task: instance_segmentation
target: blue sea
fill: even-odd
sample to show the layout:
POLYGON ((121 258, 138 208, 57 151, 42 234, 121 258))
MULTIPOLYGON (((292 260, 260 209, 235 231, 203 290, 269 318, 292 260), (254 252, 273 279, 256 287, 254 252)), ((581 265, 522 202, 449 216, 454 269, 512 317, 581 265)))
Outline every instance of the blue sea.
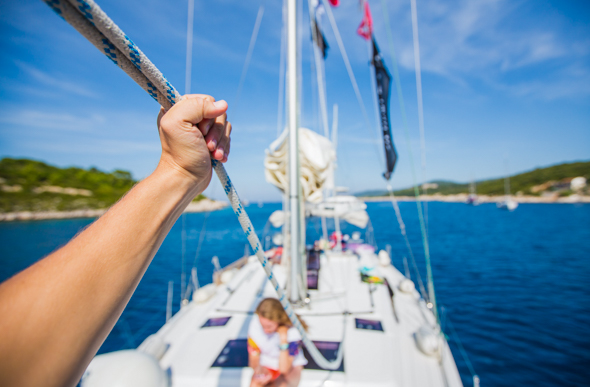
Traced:
MULTIPOLYGON (((573 386, 588 385, 590 378, 590 211, 590 205, 548 204, 521 204, 515 212, 499 211, 493 203, 473 207, 458 203, 428 203, 430 245, 437 301, 444 310, 444 327, 465 386, 472 385, 471 368, 480 376, 482 386, 526 385, 543 386, 573 386)), ((217 256, 223 266, 244 255, 246 240, 230 208, 209 214, 187 214, 176 223, 157 254, 122 316, 101 348, 100 353, 137 346, 164 323, 168 282, 174 281, 174 312, 179 308, 183 229, 186 236, 184 260, 187 274, 195 260, 201 285, 211 282, 212 256, 217 256), (196 257, 198 241, 206 219, 204 240, 200 254, 196 257)), ((4 280, 60 247, 93 220, 87 219, 0 223, 0 280, 4 280)), ((403 257, 408 255, 391 203, 368 203, 368 208, 379 249, 391 245, 393 263, 403 272, 403 257)), ((415 202, 402 202, 400 207, 417 262, 425 279, 424 258, 415 202)), ((259 234, 263 232, 269 215, 281 205, 272 204, 250 205, 247 210, 259 234)), ((308 230, 310 237, 319 232, 319 223, 310 222, 308 230)), ((344 232, 355 230, 351 225, 344 232)))

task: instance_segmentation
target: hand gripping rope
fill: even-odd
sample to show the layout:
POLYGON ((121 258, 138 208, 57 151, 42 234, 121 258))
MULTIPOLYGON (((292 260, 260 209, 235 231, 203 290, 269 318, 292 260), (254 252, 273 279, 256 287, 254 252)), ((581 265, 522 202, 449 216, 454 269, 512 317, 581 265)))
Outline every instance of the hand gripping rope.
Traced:
MULTIPOLYGON (((44 0, 57 14, 70 24, 113 62, 124 71, 162 106, 167 110, 182 98, 181 96, 162 74, 133 42, 99 7, 93 0, 44 0)), ((217 175, 242 228, 254 252, 266 273, 269 280, 273 286, 285 311, 296 329, 300 332, 302 340, 315 362, 324 369, 335 370, 340 367, 343 357, 344 342, 342 342, 335 360, 329 361, 322 355, 305 331, 286 296, 273 274, 269 263, 264 255, 259 239, 231 181, 222 163, 212 159, 212 165, 217 175)))

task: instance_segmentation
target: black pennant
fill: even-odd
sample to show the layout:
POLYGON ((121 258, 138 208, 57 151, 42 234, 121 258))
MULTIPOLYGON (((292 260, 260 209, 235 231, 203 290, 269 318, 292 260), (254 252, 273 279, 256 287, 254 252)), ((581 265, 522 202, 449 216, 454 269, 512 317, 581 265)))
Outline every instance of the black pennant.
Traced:
POLYGON ((386 172, 382 175, 389 181, 397 160, 397 153, 395 149, 391 132, 389 117, 389 104, 391 77, 382 60, 378 47, 374 38, 372 39, 373 47, 373 52, 372 63, 374 67, 377 87, 377 91, 378 107, 383 137, 383 141, 386 157, 386 172))
POLYGON ((327 51, 329 47, 326 40, 324 35, 320 28, 318 22, 317 24, 317 20, 314 24, 315 26, 315 34, 311 35, 315 37, 315 42, 322 53, 324 60, 327 56, 327 51))

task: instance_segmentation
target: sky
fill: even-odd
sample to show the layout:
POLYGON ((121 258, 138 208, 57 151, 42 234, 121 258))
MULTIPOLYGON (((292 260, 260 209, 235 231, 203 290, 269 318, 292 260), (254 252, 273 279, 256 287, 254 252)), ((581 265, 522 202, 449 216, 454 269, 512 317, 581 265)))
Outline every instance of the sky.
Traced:
MULTIPOLYGON (((406 137, 394 84, 391 97, 391 126, 399 160, 390 183, 394 189, 411 186, 414 181, 447 180, 462 182, 492 178, 559 163, 590 159, 590 3, 586 1, 499 0, 417 0, 427 168, 422 172, 410 0, 384 2, 369 0, 374 20, 374 34, 390 73, 394 66, 387 32, 390 27, 408 121, 406 137), (391 24, 386 25, 385 11, 391 24)), ((103 170, 125 169, 139 180, 152 173, 161 152, 156 125, 158 105, 126 75, 40 0, 0 1, 0 157, 29 157, 59 166, 97 167, 103 170)), ((264 151, 276 137, 280 127, 279 88, 282 17, 282 1, 195 0, 195 16, 191 92, 210 94, 229 103, 228 117, 233 126, 231 155, 226 167, 241 197, 253 201, 280 201, 279 190, 264 181, 264 151), (255 21, 261 5, 264 11, 256 44, 239 99, 237 91, 255 21)), ((371 122, 367 128, 327 17, 321 22, 329 47, 326 65, 327 106, 339 105, 337 184, 356 192, 385 188, 382 144, 378 138, 367 43, 355 33, 362 17, 357 0, 341 0, 341 6, 332 9, 371 122)), ((187 0, 96 1, 183 94, 185 90, 187 0)), ((305 2, 300 33, 302 65, 301 125, 320 132, 317 87, 313 73, 307 7, 305 2)), ((223 192, 215 178, 205 194, 222 199, 223 192)))

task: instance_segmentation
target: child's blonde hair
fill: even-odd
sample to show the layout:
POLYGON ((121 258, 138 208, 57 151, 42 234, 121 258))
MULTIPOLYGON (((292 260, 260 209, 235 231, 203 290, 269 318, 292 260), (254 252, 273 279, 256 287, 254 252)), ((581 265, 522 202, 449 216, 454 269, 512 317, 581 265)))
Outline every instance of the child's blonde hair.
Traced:
MULTIPOLYGON (((260 302, 256 309, 255 313, 261 316, 277 323, 281 326, 291 327, 292 324, 288 316, 284 310, 279 300, 275 298, 266 298, 260 302)), ((308 328, 307 324, 298 316, 300 322, 305 330, 309 329, 308 328)))

